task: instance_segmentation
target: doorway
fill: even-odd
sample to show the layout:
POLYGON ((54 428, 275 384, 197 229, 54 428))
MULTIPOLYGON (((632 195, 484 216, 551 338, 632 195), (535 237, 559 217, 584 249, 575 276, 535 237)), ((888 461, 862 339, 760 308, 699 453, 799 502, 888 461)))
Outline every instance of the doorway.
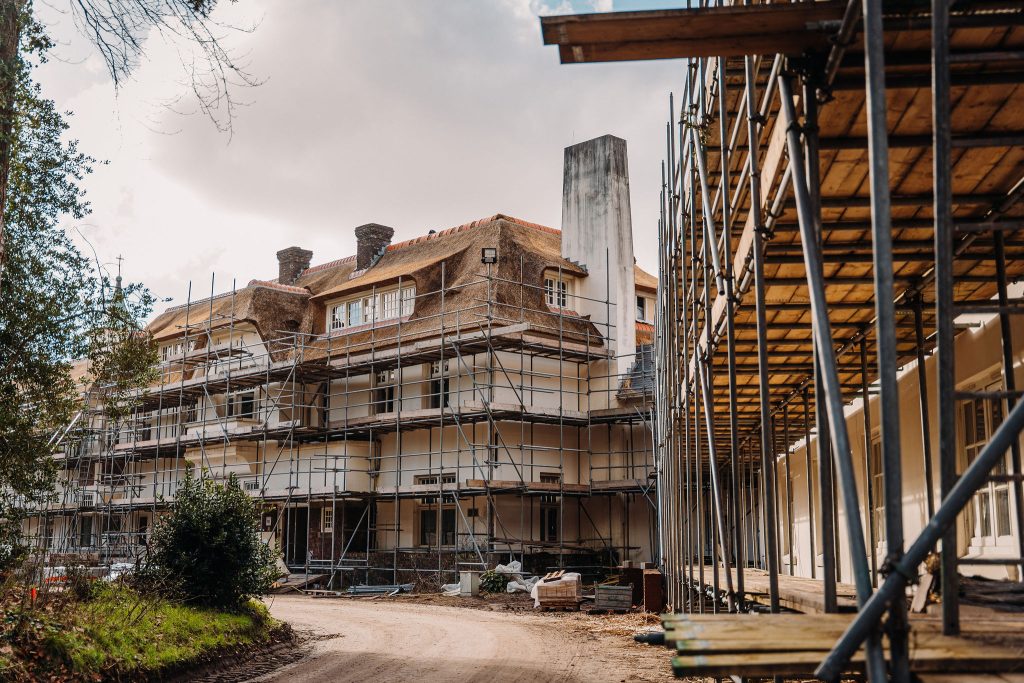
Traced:
POLYGON ((305 566, 308 552, 308 530, 309 512, 307 507, 291 507, 286 509, 285 541, 284 545, 286 565, 291 565, 305 566))

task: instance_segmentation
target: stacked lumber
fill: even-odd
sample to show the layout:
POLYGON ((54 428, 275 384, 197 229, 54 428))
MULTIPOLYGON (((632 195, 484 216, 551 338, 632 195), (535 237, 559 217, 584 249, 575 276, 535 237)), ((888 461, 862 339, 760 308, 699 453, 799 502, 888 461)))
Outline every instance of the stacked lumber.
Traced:
MULTIPOLYGON (((673 670, 678 677, 720 677, 737 676, 760 677, 810 677, 851 621, 853 614, 709 614, 705 615, 664 615, 665 644, 678 652, 673 659, 673 670)), ((1020 671, 1024 660, 1024 617, 1002 615, 965 620, 961 636, 942 635, 940 619, 930 617, 912 618, 909 637, 910 669, 916 673, 952 674, 999 673, 1020 671)), ((865 656, 862 648, 851 660, 849 674, 864 673, 865 656)))

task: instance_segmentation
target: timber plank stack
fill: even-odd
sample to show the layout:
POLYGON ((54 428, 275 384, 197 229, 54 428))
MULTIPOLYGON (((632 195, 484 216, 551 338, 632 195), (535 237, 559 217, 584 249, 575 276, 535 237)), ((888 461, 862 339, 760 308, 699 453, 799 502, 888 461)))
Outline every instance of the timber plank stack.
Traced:
MULTIPOLYGON (((666 645, 676 650, 672 668, 677 676, 810 677, 854 617, 847 614, 689 614, 685 615, 665 615, 666 645)), ((961 636, 942 635, 940 620, 932 617, 913 618, 909 637, 910 663, 913 673, 961 675, 949 681, 980 680, 978 674, 1011 674, 1024 671, 1024 616, 998 615, 965 620, 961 636)), ((864 671, 864 652, 862 648, 851 660, 849 673, 858 674, 864 671)), ((937 683, 943 679, 932 678, 937 683)))
MULTIPOLYGON (((801 612, 823 613, 826 609, 821 580, 779 574, 778 579, 780 606, 801 612)), ((769 605, 769 573, 759 569, 747 568, 743 570, 745 593, 749 600, 760 604, 769 605)), ((852 584, 836 583, 836 589, 838 605, 841 612, 856 612, 856 589, 852 584)), ((703 587, 711 587, 713 579, 714 566, 705 565, 703 575, 703 587)), ((719 588, 725 589, 724 569, 719 566, 719 588)), ((731 571, 734 586, 737 585, 737 571, 734 567, 731 571)), ((695 582, 699 579, 695 573, 695 582)))

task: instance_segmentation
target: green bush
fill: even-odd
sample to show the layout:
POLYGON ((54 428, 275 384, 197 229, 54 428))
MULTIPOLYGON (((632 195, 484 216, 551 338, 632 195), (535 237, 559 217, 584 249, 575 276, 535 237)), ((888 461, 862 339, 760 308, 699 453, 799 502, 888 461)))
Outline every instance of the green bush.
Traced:
POLYGON ((241 490, 233 475, 226 484, 219 484, 209 479, 196 479, 189 469, 167 514, 156 522, 153 533, 151 553, 143 574, 146 579, 157 582, 180 598, 196 605, 233 609, 243 605, 247 599, 265 593, 277 576, 276 566, 277 552, 262 541, 260 534, 260 514, 256 502, 241 490))
POLYGON ((486 593, 501 593, 505 592, 509 580, 508 577, 493 570, 487 570, 481 574, 480 583, 480 590, 486 593))

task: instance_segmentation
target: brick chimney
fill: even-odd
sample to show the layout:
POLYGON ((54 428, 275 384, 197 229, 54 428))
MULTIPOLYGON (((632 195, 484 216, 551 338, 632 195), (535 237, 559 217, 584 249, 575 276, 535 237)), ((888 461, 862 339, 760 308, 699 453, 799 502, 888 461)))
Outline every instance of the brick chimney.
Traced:
POLYGON ((356 258, 358 271, 370 266, 377 255, 390 244, 394 233, 394 229, 380 224, 370 223, 355 228, 355 233, 357 240, 357 253, 356 258))
POLYGON ((277 257, 279 264, 279 270, 278 283, 288 285, 293 284, 303 270, 307 269, 310 265, 313 254, 312 252, 296 246, 292 246, 277 252, 277 257))

